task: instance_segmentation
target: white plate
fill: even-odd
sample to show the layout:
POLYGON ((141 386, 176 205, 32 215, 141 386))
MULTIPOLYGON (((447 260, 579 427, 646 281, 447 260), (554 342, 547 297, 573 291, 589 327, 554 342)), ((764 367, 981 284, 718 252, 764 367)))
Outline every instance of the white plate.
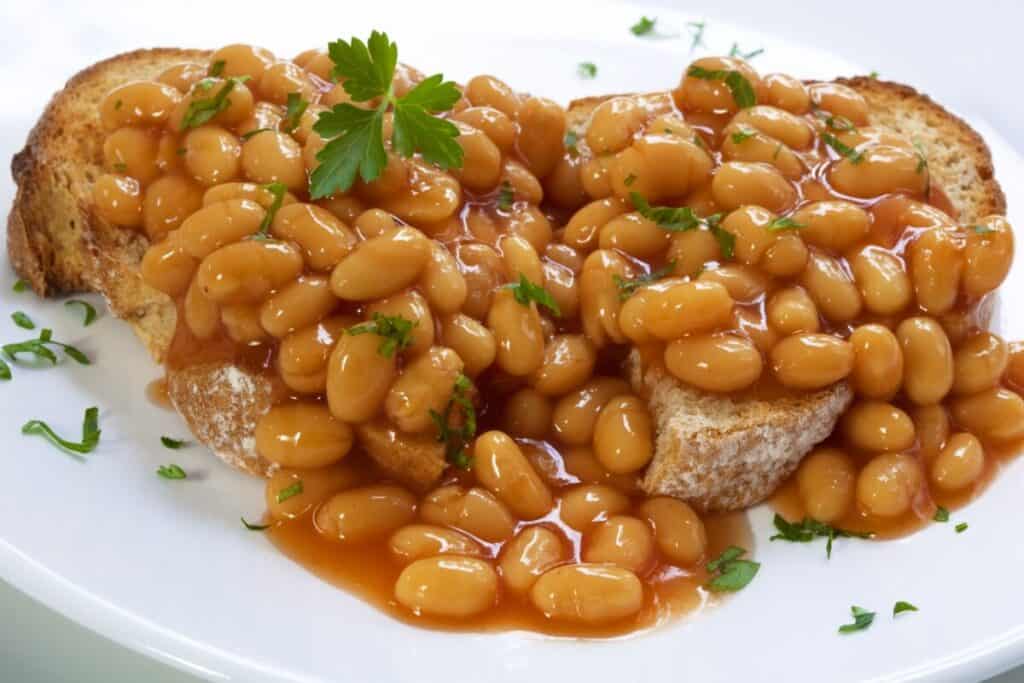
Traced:
MULTIPOLYGON (((1014 520, 1024 479, 1024 461, 1009 467, 982 498, 954 516, 971 524, 963 535, 937 524, 907 539, 891 543, 838 542, 832 561, 825 561, 821 545, 768 544, 770 511, 752 512, 762 573, 742 593, 708 614, 633 637, 601 642, 559 640, 521 633, 470 635, 425 631, 403 625, 312 576, 277 553, 261 535, 241 529, 239 515, 255 518, 262 512, 262 484, 223 467, 198 448, 173 453, 159 446, 159 435, 186 435, 179 418, 155 408, 142 397, 146 382, 160 374, 124 325, 107 315, 87 330, 61 305, 11 293, 12 276, 7 269, 0 281, 0 315, 4 340, 31 336, 4 322, 18 308, 91 354, 93 366, 34 370, 17 367, 15 380, 0 387, 0 414, 5 416, 0 461, 5 480, 0 501, 0 577, 80 623, 143 653, 212 680, 277 681, 346 680, 456 682, 585 679, 589 681, 740 680, 958 680, 983 678, 1024 659, 1024 593, 1015 587, 1024 552, 1014 520), (84 408, 99 405, 104 439, 84 464, 17 430, 29 418, 46 418, 61 434, 78 434, 84 408), (843 638, 835 633, 853 603, 879 611, 871 630, 843 638), (169 482, 154 476, 157 466, 174 460, 191 472, 188 482, 169 482), (896 600, 909 600, 922 609, 894 621, 888 616, 896 600)), ((515 86, 564 101, 583 94, 664 88, 674 85, 690 55, 685 16, 667 11, 548 2, 544 6, 522 3, 475 9, 476 19, 447 2, 448 26, 438 23, 439 5, 419 2, 403 8, 353 7, 330 29, 319 29, 315 16, 278 21, 262 15, 250 27, 224 5, 207 3, 203 22, 178 19, 182 45, 216 45, 241 36, 287 55, 342 34, 364 35, 374 26, 387 29, 412 64, 460 79, 478 72, 494 72, 515 86), (659 30, 683 34, 677 39, 639 40, 625 30, 642 14, 659 16, 659 30), (600 65, 599 79, 580 82, 574 70, 583 59, 600 65)), ((5 158, 18 149, 31 122, 47 94, 37 86, 129 44, 168 44, 166 26, 144 11, 119 16, 115 38, 84 43, 75 39, 93 10, 66 7, 45 44, 24 51, 34 70, 12 71, 7 86, 22 105, 5 111, 0 151, 5 158)), ((763 71, 782 70, 809 77, 871 71, 820 52, 716 22, 707 35, 708 50, 723 52, 736 40, 744 49, 767 48, 754 64, 763 71)), ((995 131, 980 125, 995 154, 999 177, 1013 204, 1024 198, 1024 163, 995 131)), ((1024 293, 1024 269, 1017 267, 1006 286, 1005 302, 1024 293)), ((1008 337, 1024 337, 1024 313, 1000 322, 1008 337)), ((0 205, 7 206, 14 190, 6 178, 0 185, 0 205)))

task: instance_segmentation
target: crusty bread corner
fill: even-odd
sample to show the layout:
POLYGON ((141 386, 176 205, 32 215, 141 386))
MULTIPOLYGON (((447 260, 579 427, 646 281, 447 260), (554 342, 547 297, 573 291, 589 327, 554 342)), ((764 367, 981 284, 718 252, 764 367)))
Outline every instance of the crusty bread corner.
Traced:
POLYGON ((151 49, 126 53, 100 62, 78 73, 52 98, 20 152, 12 159, 12 174, 18 190, 8 218, 7 249, 14 270, 42 297, 90 290, 104 296, 113 314, 129 322, 156 361, 161 361, 169 348, 176 322, 176 311, 171 299, 144 284, 138 266, 149 243, 144 234, 111 225, 95 214, 91 207, 93 181, 104 172, 102 151, 105 135, 98 118, 98 105, 109 90, 131 80, 155 78, 163 69, 180 62, 205 59, 210 52, 175 49, 151 49))

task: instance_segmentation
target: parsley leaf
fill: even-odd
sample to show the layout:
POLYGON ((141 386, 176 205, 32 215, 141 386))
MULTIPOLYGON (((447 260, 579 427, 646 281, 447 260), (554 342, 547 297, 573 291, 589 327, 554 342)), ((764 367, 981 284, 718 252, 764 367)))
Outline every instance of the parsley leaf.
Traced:
POLYGON ((860 607, 856 606, 851 606, 851 612, 854 622, 843 625, 838 628, 839 633, 849 633, 867 629, 872 623, 877 613, 867 611, 860 607))
POLYGON ((972 225, 970 229, 975 233, 980 235, 984 235, 989 234, 996 232, 993 228, 980 224, 976 224, 972 225))
POLYGON ((377 350, 380 355, 389 358, 394 356, 395 352, 403 350, 412 344, 412 331, 419 321, 410 321, 400 315, 390 316, 375 312, 372 317, 372 321, 360 324, 347 329, 347 334, 354 335, 372 333, 384 338, 377 350))
POLYGON ((812 541, 816 538, 823 537, 828 539, 826 546, 826 555, 830 560, 833 542, 835 538, 859 538, 864 539, 873 537, 871 533, 854 532, 836 528, 808 517, 797 523, 791 523, 779 514, 777 512, 774 517, 774 527, 780 532, 770 537, 770 541, 780 540, 805 543, 812 541))
POLYGON ((703 222, 690 207, 652 207, 645 198, 639 192, 630 192, 630 198, 635 209, 643 217, 657 224, 660 228, 672 232, 683 232, 695 229, 703 222))
POLYGON ((687 22, 686 26, 691 33, 692 37, 691 44, 689 50, 692 53, 698 46, 703 45, 703 38, 706 25, 706 21, 701 21, 699 22, 687 22))
POLYGON ((708 573, 717 574, 706 586, 714 592, 732 592, 740 590, 749 584, 756 575, 761 563, 740 559, 748 551, 736 546, 730 546, 716 559, 709 562, 706 566, 708 573))
POLYGON ((169 449, 178 450, 190 445, 189 441, 176 439, 166 436, 161 436, 160 440, 163 446, 169 449))
POLYGON ((247 141, 251 138, 260 133, 265 132, 273 131, 272 128, 265 127, 263 128, 256 128, 245 133, 240 136, 242 141, 247 141))
POLYGON ((301 93, 297 92, 287 94, 286 109, 286 114, 282 122, 283 131, 287 133, 292 133, 298 126, 303 114, 309 106, 309 102, 303 99, 301 93))
POLYGON ((630 31, 637 36, 644 36, 653 33, 657 19, 658 18, 649 18, 643 15, 634 25, 630 27, 630 31))
POLYGON ((937 522, 944 523, 949 521, 949 510, 942 506, 938 506, 934 516, 933 520, 937 522))
POLYGON ((23 279, 19 279, 12 285, 12 290, 17 293, 25 292, 28 288, 28 282, 23 279))
POLYGON ((383 116, 390 107, 393 111, 392 149, 406 158, 419 152, 426 161, 443 169, 462 167, 463 150, 456 140, 460 132, 455 125, 433 115, 451 108, 461 95, 458 87, 438 74, 426 78, 404 96, 395 98, 391 84, 397 60, 397 45, 389 40, 386 34, 374 31, 367 44, 354 37, 350 43, 336 41, 329 44, 329 54, 334 64, 333 77, 344 78, 343 88, 357 103, 380 97, 381 103, 374 109, 363 109, 344 102, 319 115, 314 130, 326 140, 331 139, 317 155, 320 164, 310 176, 310 194, 313 199, 325 197, 337 191, 347 191, 354 182, 357 170, 364 183, 376 179, 388 162, 383 142, 383 116))
POLYGON ((743 54, 737 42, 733 42, 730 50, 727 56, 734 57, 739 57, 745 60, 750 60, 758 56, 764 52, 764 48, 759 48, 743 54))
POLYGON ((901 613, 910 611, 915 612, 920 610, 916 606, 908 602, 904 601, 898 601, 894 604, 893 613, 894 617, 901 613))
POLYGON ((723 81, 731 93, 738 108, 742 109, 754 106, 756 102, 756 95, 751 84, 740 72, 733 70, 711 70, 694 65, 687 72, 687 76, 705 80, 712 80, 723 81))
POLYGON ((173 463, 168 465, 162 465, 158 468, 157 473, 160 477, 171 480, 180 480, 188 478, 186 472, 178 465, 173 463))
POLYGON ((10 380, 12 376, 10 367, 5 360, 0 359, 0 381, 10 380))
POLYGON ((630 172, 626 177, 622 183, 627 187, 632 186, 637 179, 636 175, 630 172))
POLYGON ((48 361, 55 366, 57 362, 56 354, 47 346, 52 345, 60 347, 68 357, 83 365, 90 365, 90 359, 76 347, 52 340, 52 330, 48 328, 42 329, 38 338, 17 343, 6 344, 1 347, 4 354, 12 361, 18 361, 18 354, 33 354, 37 361, 42 360, 48 361))
POLYGON ((672 274, 676 265, 676 261, 671 261, 663 267, 627 280, 616 274, 613 274, 613 280, 618 288, 620 300, 625 301, 638 289, 672 274))
POLYGON ((839 132, 849 132, 856 131, 856 126, 846 117, 839 115, 834 115, 819 109, 814 109, 813 113, 817 116, 822 119, 825 126, 830 129, 839 132))
POLYGON ((962 533, 968 529, 969 527, 968 523, 962 522, 957 524, 954 528, 956 533, 962 533))
POLYGON ((35 329, 35 324, 27 314, 21 311, 17 311, 11 314, 11 317, 14 323, 19 327, 30 330, 35 329))
POLYGON ((506 211, 511 210, 515 197, 514 190, 510 182, 504 180, 500 187, 496 202, 496 205, 499 210, 506 211))
POLYGON ((83 326, 89 326, 96 320, 97 314, 96 310, 89 302, 78 299, 72 299, 65 302, 65 307, 81 306, 84 312, 83 326))
POLYGON ((280 504, 293 497, 302 493, 304 489, 302 480, 298 480, 277 492, 276 498, 276 502, 280 504))
POLYGON ((527 306, 533 301, 549 310, 554 316, 559 317, 561 316, 560 308, 552 295, 541 286, 531 283, 524 274, 520 274, 520 279, 518 283, 505 285, 505 287, 511 290, 516 301, 522 305, 527 306))
POLYGON ((578 76, 583 79, 592 79, 596 77, 597 73, 597 66, 592 62, 582 62, 578 64, 577 71, 578 76))
POLYGON ((850 160, 851 164, 855 165, 859 163, 863 160, 863 154, 843 143, 835 136, 829 133, 823 133, 822 139, 826 144, 837 152, 841 156, 845 157, 850 160))
POLYGON ((211 64, 208 70, 208 76, 213 77, 220 77, 222 74, 226 63, 225 60, 217 60, 211 64))
POLYGON ((806 227, 806 225, 795 221, 789 217, 780 217, 772 221, 766 228, 769 231, 780 231, 790 229, 801 229, 806 227))
POLYGON ((924 173, 928 166, 928 161, 922 145, 919 140, 914 140, 912 143, 918 158, 918 162, 915 171, 918 174, 924 173))
POLYGON ((443 415, 430 408, 429 415, 438 430, 437 442, 445 444, 446 460, 453 465, 461 469, 468 470, 472 465, 472 458, 467 451, 467 446, 476 435, 477 425, 475 408, 468 394, 473 382, 465 374, 460 374, 454 383, 452 394, 447 403, 443 415), (457 407, 461 415, 461 424, 452 425, 452 414, 457 407))
POLYGON ((578 140, 578 133, 574 130, 570 130, 565 134, 564 145, 572 157, 575 157, 579 155, 579 151, 577 146, 578 140))
POLYGON ((269 239, 270 229, 277 213, 283 204, 284 199, 287 192, 287 186, 280 182, 273 182, 262 186, 263 189, 271 194, 273 198, 269 207, 268 207, 257 232, 249 236, 248 239, 257 240, 265 240, 269 239))
MULTIPOLYGON (((180 131, 198 127, 208 122, 218 114, 227 109, 231 103, 228 96, 237 85, 244 82, 249 77, 233 77, 226 80, 219 90, 212 97, 201 99, 195 99, 190 102, 180 125, 180 131)), ((199 88, 209 90, 212 86, 214 81, 204 80, 196 84, 199 88)))
POLYGON ((86 454, 92 452, 99 443, 101 432, 98 426, 98 407, 90 407, 85 410, 82 429, 82 437, 80 442, 74 442, 66 440, 56 434, 46 422, 39 420, 31 420, 25 423, 21 430, 24 435, 41 435, 53 444, 73 454, 86 454))
POLYGON ((746 140, 756 135, 755 131, 744 130, 740 130, 731 134, 731 139, 734 144, 741 144, 746 140))
POLYGON ((271 527, 271 524, 254 524, 247 521, 244 517, 240 517, 240 519, 245 528, 251 531, 263 531, 271 527))

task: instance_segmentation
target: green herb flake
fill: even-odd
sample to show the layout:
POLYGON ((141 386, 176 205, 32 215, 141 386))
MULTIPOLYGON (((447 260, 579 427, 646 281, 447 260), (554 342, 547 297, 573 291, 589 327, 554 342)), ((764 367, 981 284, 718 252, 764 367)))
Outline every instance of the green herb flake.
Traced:
POLYGON ((22 279, 17 279, 12 287, 12 291, 16 293, 21 293, 26 291, 29 287, 28 282, 22 279))
POLYGON ((0 358, 0 381, 6 381, 12 379, 12 373, 10 367, 7 362, 0 358))
POLYGON ((178 450, 191 445, 190 441, 177 439, 166 436, 161 436, 160 440, 163 446, 169 449, 178 450))
POLYGON ((211 63, 211 64, 208 70, 208 76, 213 77, 220 77, 223 73, 226 64, 225 60, 218 60, 211 63))
POLYGON ((863 154, 842 142, 835 136, 829 133, 823 133, 822 138, 825 143, 840 155, 850 160, 851 164, 859 164, 863 159, 863 154))
POLYGON ((113 164, 113 170, 117 172, 122 174, 127 171, 127 165, 122 162, 118 162, 113 164))
POLYGON ((874 70, 869 73, 868 78, 875 80, 877 80, 879 76, 879 72, 874 70))
POLYGON ((973 224, 970 229, 975 233, 979 235, 984 235, 991 234, 996 232, 996 230, 990 227, 984 225, 978 224, 973 224))
POLYGON ((649 18, 643 15, 635 24, 630 27, 630 31, 637 36, 644 36, 652 34, 654 31, 657 18, 649 18))
POLYGON ((90 361, 86 355, 74 346, 52 340, 52 330, 48 328, 43 328, 38 338, 22 342, 3 345, 0 349, 7 358, 13 361, 18 361, 19 354, 26 354, 33 355, 37 361, 48 361, 52 365, 56 365, 58 356, 48 347, 52 345, 61 348, 66 355, 82 365, 89 365, 90 361))
POLYGON ((703 39, 706 26, 706 21, 701 21, 699 22, 688 22, 686 25, 691 34, 691 44, 689 49, 691 53, 698 47, 704 45, 703 39))
POLYGON ((598 70, 596 65, 592 62, 580 62, 577 67, 577 74, 580 79, 592 79, 596 77, 598 70))
POLYGON ((267 209, 265 214, 256 233, 249 235, 246 239, 263 241, 262 240, 270 240, 270 230, 274 219, 283 204, 284 199, 287 193, 287 186, 280 182, 274 182, 263 185, 261 188, 271 194, 272 198, 271 204, 267 209))
MULTIPOLYGON (((718 243, 721 255, 723 259, 728 260, 734 258, 736 236, 719 225, 717 221, 709 221, 708 224, 710 232, 715 238, 718 243)), ((720 215, 716 214, 713 218, 720 215)))
POLYGON ((186 472, 178 465, 173 463, 168 465, 162 465, 158 468, 157 473, 160 477, 171 480, 182 480, 187 478, 186 472))
POLYGON ((695 229, 703 222, 690 207, 666 207, 658 206, 652 207, 644 196, 637 192, 630 192, 630 198, 634 208, 641 216, 657 224, 660 228, 672 232, 683 232, 695 229))
POLYGON ((629 187, 633 185, 637 179, 636 175, 632 173, 629 173, 622 183, 627 187, 629 187))
POLYGON ((537 304, 546 308, 557 318, 561 316, 560 308, 551 294, 540 285, 537 285, 529 281, 524 274, 520 274, 520 278, 518 283, 505 285, 505 287, 511 290, 516 301, 524 306, 528 306, 532 302, 536 302, 537 304))
POLYGON ((638 276, 630 279, 623 278, 617 274, 613 274, 613 280, 618 288, 620 300, 625 301, 638 289, 672 274, 675 268, 676 262, 672 261, 663 267, 638 276))
POLYGON ((950 515, 949 510, 942 506, 938 506, 933 518, 934 521, 942 523, 948 522, 950 515))
POLYGON ((401 351, 412 344, 412 331, 418 325, 418 321, 411 321, 399 315, 390 316, 379 313, 373 313, 371 321, 348 328, 346 332, 351 335, 357 335, 370 333, 375 334, 383 338, 377 350, 379 354, 387 358, 392 358, 397 351, 401 351))
POLYGON ((764 53, 764 48, 759 48, 749 52, 743 53, 738 44, 734 41, 728 55, 730 57, 738 57, 748 61, 764 53))
POLYGON ((564 139, 564 145, 572 157, 575 157, 579 155, 578 144, 578 133, 574 130, 568 130, 564 139))
POLYGON ((249 131, 245 133, 240 136, 242 141, 247 141, 258 134, 264 132, 270 132, 274 129, 266 127, 262 128, 257 128, 249 131))
POLYGON ((514 188, 509 181, 503 181, 500 187, 496 200, 496 207, 502 211, 509 211, 513 206, 515 198, 514 188))
POLYGON ((687 76, 704 80, 723 81, 729 89, 738 108, 743 109, 756 105, 756 94, 751 84, 740 72, 733 70, 712 70, 694 65, 687 72, 687 76))
POLYGON ((61 438, 46 422, 39 420, 30 420, 23 425, 21 431, 25 435, 41 435, 56 446, 74 455, 86 454, 92 452, 99 443, 101 432, 98 425, 98 407, 90 407, 85 410, 83 420, 81 442, 74 442, 61 438))
POLYGON ((251 531, 264 531, 272 526, 271 524, 256 524, 248 522, 244 517, 240 517, 240 519, 245 528, 251 531))
POLYGON ((731 134, 731 139, 734 144, 741 144, 748 139, 756 135, 756 131, 745 130, 741 130, 731 134))
POLYGON ((827 538, 826 549, 826 556, 830 560, 834 538, 856 538, 865 539, 873 537, 871 533, 854 532, 842 529, 836 528, 808 517, 797 523, 790 522, 776 512, 774 518, 774 525, 778 533, 770 537, 770 541, 780 540, 804 543, 810 542, 817 538, 827 538))
POLYGON ((115 102, 114 107, 115 110, 119 110, 121 109, 123 105, 123 101, 121 99, 117 99, 115 102))
POLYGON ((914 605, 908 602, 904 601, 898 601, 894 604, 893 613, 894 617, 899 614, 905 612, 916 612, 920 610, 914 605))
POLYGON ((798 222, 789 217, 780 217, 772 221, 766 228, 769 231, 796 230, 807 227, 806 225, 798 222))
POLYGON ((444 81, 441 73, 427 77, 401 98, 394 95, 392 81, 397 62, 398 48, 385 33, 373 31, 367 43, 355 37, 349 42, 338 40, 329 44, 328 51, 334 66, 331 76, 343 79, 343 87, 354 102, 366 102, 380 97, 380 104, 374 109, 363 109, 348 103, 341 103, 320 114, 313 128, 327 143, 317 155, 318 165, 310 176, 310 197, 316 199, 346 191, 352 186, 357 175, 366 183, 376 179, 387 164, 387 157, 383 143, 383 118, 389 107, 393 115, 392 149, 406 159, 418 152, 425 161, 442 169, 462 168, 463 151, 457 140, 460 130, 453 124, 434 115, 450 109, 462 95, 454 81, 444 81))
POLYGON ((968 529, 969 527, 968 523, 962 522, 957 524, 954 528, 956 533, 962 533, 968 529))
POLYGON ((857 130, 856 127, 850 119, 840 115, 834 115, 819 109, 814 109, 813 113, 821 119, 826 128, 839 132, 853 132, 857 130))
POLYGON ((71 299, 64 303, 65 307, 70 307, 80 306, 84 313, 83 326, 89 326, 96 320, 97 316, 96 310, 89 302, 79 299, 71 299))
POLYGON ((714 576, 706 586, 713 592, 735 592, 745 587, 753 580, 760 568, 760 564, 749 560, 739 559, 748 551, 736 546, 729 546, 717 559, 713 560, 706 565, 707 571, 714 576))
POLYGON ((35 329, 35 324, 27 314, 21 311, 17 311, 11 314, 11 317, 13 321, 18 327, 29 330, 35 329))
POLYGON ((287 94, 286 109, 286 114, 282 122, 282 127, 285 133, 292 133, 298 126, 302 116, 307 109, 310 103, 302 97, 301 93, 297 92, 287 94))
POLYGON ((915 170, 917 174, 924 173, 928 167, 928 161, 922 145, 919 140, 913 140, 913 146, 918 159, 918 162, 915 170))
POLYGON ((849 624, 844 624, 838 628, 838 632, 845 634, 865 630, 873 623, 876 613, 868 611, 858 606, 851 606, 851 614, 853 618, 853 622, 849 624))
POLYGON ((477 423, 475 407, 469 395, 473 385, 468 375, 460 374, 454 383, 452 393, 442 414, 430 408, 429 415, 438 430, 437 442, 445 444, 446 461, 460 469, 467 470, 472 467, 472 458, 468 452, 468 446, 476 435, 477 423), (454 414, 458 409, 458 416, 454 414))
MULTIPOLYGON (((244 83, 247 77, 234 77, 227 79, 224 83, 212 97, 192 100, 189 104, 180 125, 182 131, 198 127, 210 121, 217 115, 227 109, 231 103, 229 95, 237 85, 244 83)), ((210 90, 215 82, 207 79, 196 84, 201 89, 210 90)))
POLYGON ((277 492, 276 501, 278 504, 282 503, 291 498, 302 493, 304 489, 302 480, 298 480, 277 492))

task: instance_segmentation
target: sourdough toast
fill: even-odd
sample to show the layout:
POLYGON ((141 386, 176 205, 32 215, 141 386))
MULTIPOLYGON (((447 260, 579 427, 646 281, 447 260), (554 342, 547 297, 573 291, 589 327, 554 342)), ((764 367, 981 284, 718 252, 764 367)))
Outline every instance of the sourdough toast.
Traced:
MULTIPOLYGON (((8 251, 15 269, 41 297, 83 290, 103 294, 115 315, 129 321, 155 360, 165 358, 173 338, 177 315, 172 300, 143 283, 138 265, 148 244, 143 234, 109 225, 90 208, 92 182, 102 171, 102 135, 96 115, 98 102, 110 88, 130 80, 151 78, 175 63, 206 60, 208 52, 168 49, 135 51, 99 63, 78 74, 54 97, 11 166, 18 191, 8 222, 8 251)), ((647 493, 676 495, 706 510, 736 509, 756 503, 770 494, 814 444, 826 437, 853 396, 844 383, 792 400, 743 400, 711 395, 685 387, 659 367, 645 367, 635 351, 626 365, 631 381, 649 399, 658 434, 655 457, 642 482, 647 493)), ((872 122, 917 139, 928 157, 934 181, 944 189, 964 221, 1005 211, 1005 200, 994 178, 990 156, 982 139, 962 121, 908 87, 867 78, 839 80, 862 93, 872 107, 872 122)), ((227 463, 256 474, 267 475, 273 467, 255 452, 254 424, 271 405, 272 383, 268 378, 225 362, 168 372, 169 398, 197 437, 227 463)), ((444 462, 433 453, 410 469, 404 461, 390 463, 393 473, 420 487, 439 474, 444 462)), ((592 97, 570 104, 569 127, 581 133, 593 108, 609 97, 592 97)), ((363 443, 371 455, 382 449, 363 443)))

